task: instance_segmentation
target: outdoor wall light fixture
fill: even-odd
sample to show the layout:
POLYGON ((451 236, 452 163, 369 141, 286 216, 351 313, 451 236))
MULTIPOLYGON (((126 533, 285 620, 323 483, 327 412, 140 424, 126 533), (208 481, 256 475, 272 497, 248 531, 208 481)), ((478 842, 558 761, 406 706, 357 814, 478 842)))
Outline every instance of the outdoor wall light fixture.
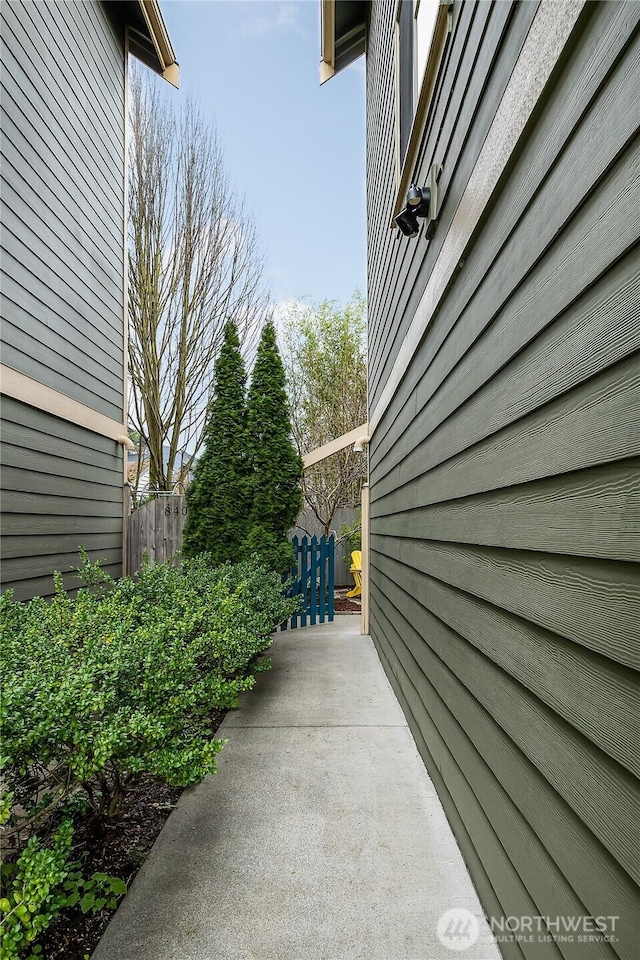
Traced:
POLYGON ((427 180, 427 185, 421 187, 412 182, 408 190, 404 209, 394 218, 394 223, 405 237, 417 237, 420 228, 419 219, 428 221, 424 235, 428 241, 436 228, 440 207, 438 181, 443 167, 434 163, 430 168, 427 180))
POLYGON ((419 231, 418 218, 430 218, 431 192, 430 187, 419 187, 412 183, 408 191, 406 205, 403 211, 395 217, 395 222, 403 234, 408 237, 416 237, 419 231))
POLYGON ((430 206, 431 192, 430 187, 427 186, 420 188, 413 184, 409 188, 407 196, 407 205, 415 215, 424 218, 430 216, 430 206))
POLYGON ((404 236, 411 237, 416 237, 419 231, 419 226, 417 218, 412 212, 411 207, 406 207, 402 212, 395 217, 395 222, 404 236))

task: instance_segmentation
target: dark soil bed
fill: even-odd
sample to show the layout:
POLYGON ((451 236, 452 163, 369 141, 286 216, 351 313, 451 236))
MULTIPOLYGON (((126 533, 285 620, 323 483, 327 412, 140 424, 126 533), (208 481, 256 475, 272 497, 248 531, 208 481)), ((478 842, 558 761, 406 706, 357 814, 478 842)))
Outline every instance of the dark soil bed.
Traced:
MULTIPOLYGON (((334 593, 334 612, 341 613, 348 612, 359 613, 361 609, 360 597, 354 599, 346 597, 349 587, 342 589, 337 589, 334 593)), ((316 612, 320 612, 320 596, 318 591, 316 595, 316 612)), ((306 598, 307 609, 309 609, 311 602, 311 596, 309 591, 307 591, 306 598)))
POLYGON ((345 595, 347 591, 336 591, 334 598, 334 612, 339 613, 349 612, 358 613, 361 611, 361 604, 360 597, 356 598, 349 598, 345 595))
MULTIPOLYGON (((151 780, 142 790, 122 817, 100 824, 87 820, 75 821, 74 853, 82 861, 85 875, 101 872, 123 879, 129 886, 150 851, 153 844, 182 793, 182 788, 170 787, 158 780, 151 780)), ((48 960, 82 960, 94 950, 115 911, 106 909, 94 916, 84 914, 78 909, 66 909, 37 941, 42 945, 42 956, 48 960)), ((212 716, 212 732, 216 731, 226 712, 217 711, 212 716)))
POLYGON ((360 600, 353 600, 348 597, 336 597, 333 603, 333 608, 336 613, 360 613, 361 607, 360 600))

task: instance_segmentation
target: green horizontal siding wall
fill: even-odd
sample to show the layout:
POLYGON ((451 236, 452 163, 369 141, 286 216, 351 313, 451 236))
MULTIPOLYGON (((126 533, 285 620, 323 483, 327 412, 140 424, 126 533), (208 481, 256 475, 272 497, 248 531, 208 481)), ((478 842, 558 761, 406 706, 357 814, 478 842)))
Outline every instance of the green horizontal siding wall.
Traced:
POLYGON ((2 537, 0 541, 2 590, 13 589, 17 599, 51 595, 53 591, 52 571, 61 571, 68 588, 80 586, 71 568, 79 564, 79 546, 85 547, 92 560, 104 559, 103 568, 113 576, 120 576, 122 566, 123 448, 114 441, 3 396, 1 405, 2 453, 1 483, 2 489, 2 537))
MULTIPOLYGON (((494 916, 618 916, 615 942, 508 942, 500 945, 506 958, 633 959, 640 941, 640 673, 640 431, 640 4, 588 4, 416 354, 371 442, 371 632, 457 836, 487 912, 494 916)), ((442 164, 442 213, 432 241, 399 239, 389 226, 395 194, 394 137, 394 3, 373 2, 367 56, 370 368, 370 409, 376 408, 538 7, 534 3, 453 3, 453 30, 439 77, 419 161, 421 183, 433 161, 442 164)))
POLYGON ((3 363, 115 420, 122 421, 124 342, 124 212, 125 62, 123 40, 101 3, 54 3, 9 2, 1 4, 2 32, 2 139, 1 143, 2 249, 1 274, 3 363))
MULTIPOLYGON (((119 5, 92 3, 37 3, 14 0, 0 4, 2 57, 0 190, 2 202, 1 281, 2 363, 71 399, 121 423, 123 418, 124 345, 125 60, 124 29, 117 21, 119 5)), ((78 586, 70 567, 78 563, 78 546, 83 545, 93 559, 104 558, 107 571, 118 576, 122 570, 123 449, 115 442, 3 396, 2 401, 2 590, 12 588, 19 599, 52 594, 54 569, 64 573, 67 586, 78 586)))

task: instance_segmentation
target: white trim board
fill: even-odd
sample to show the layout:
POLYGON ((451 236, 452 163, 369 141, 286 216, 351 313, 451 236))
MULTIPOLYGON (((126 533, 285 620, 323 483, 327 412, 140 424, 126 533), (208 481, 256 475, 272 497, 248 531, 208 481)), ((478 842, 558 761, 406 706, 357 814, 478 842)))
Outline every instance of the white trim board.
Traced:
POLYGON ((353 444, 362 437, 367 436, 368 432, 367 424, 365 423, 340 437, 320 447, 315 449, 304 455, 303 462, 305 469, 338 452, 351 444, 353 444))
POLYGON ((53 389, 48 387, 5 365, 0 365, 0 394, 6 396, 38 409, 120 443, 128 446, 127 427, 124 423, 120 423, 53 389))
POLYGON ((390 375, 369 420, 369 433, 371 437, 395 395, 425 334, 440 300, 457 267, 486 207, 581 13, 585 0, 541 0, 481 151, 459 204, 427 284, 395 361, 390 375))

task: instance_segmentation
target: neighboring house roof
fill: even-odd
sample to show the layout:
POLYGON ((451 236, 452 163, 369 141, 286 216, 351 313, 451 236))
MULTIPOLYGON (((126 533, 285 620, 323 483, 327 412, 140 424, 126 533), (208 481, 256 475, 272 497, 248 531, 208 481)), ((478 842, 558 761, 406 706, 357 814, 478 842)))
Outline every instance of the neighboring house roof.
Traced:
POLYGON ((365 52, 366 26, 368 0, 321 0, 322 22, 322 60, 320 66, 321 84, 329 79, 351 63, 365 52))
POLYGON ((122 5, 129 28, 129 45, 130 53, 143 62, 151 69, 162 76, 175 87, 179 87, 179 67, 157 0, 126 0, 122 5))
MULTIPOLYGON (((170 459, 171 449, 169 445, 163 444, 162 450, 163 466, 167 468, 170 459)), ((138 462, 138 456, 136 446, 129 448, 127 459, 130 464, 138 462)), ((150 457, 149 448, 145 445, 143 445, 142 454, 142 458, 143 462, 148 461, 150 457)))
MULTIPOLYGON (((144 445, 142 452, 142 460, 138 461, 137 449, 128 449, 127 454, 127 471, 128 481, 137 487, 139 496, 145 495, 149 492, 150 466, 149 449, 144 445)), ((192 477, 192 469, 184 474, 184 459, 174 465, 178 477, 174 484, 174 488, 186 485, 192 477)), ((163 463, 164 469, 168 467, 171 451, 170 446, 165 444, 162 449, 163 463)))

